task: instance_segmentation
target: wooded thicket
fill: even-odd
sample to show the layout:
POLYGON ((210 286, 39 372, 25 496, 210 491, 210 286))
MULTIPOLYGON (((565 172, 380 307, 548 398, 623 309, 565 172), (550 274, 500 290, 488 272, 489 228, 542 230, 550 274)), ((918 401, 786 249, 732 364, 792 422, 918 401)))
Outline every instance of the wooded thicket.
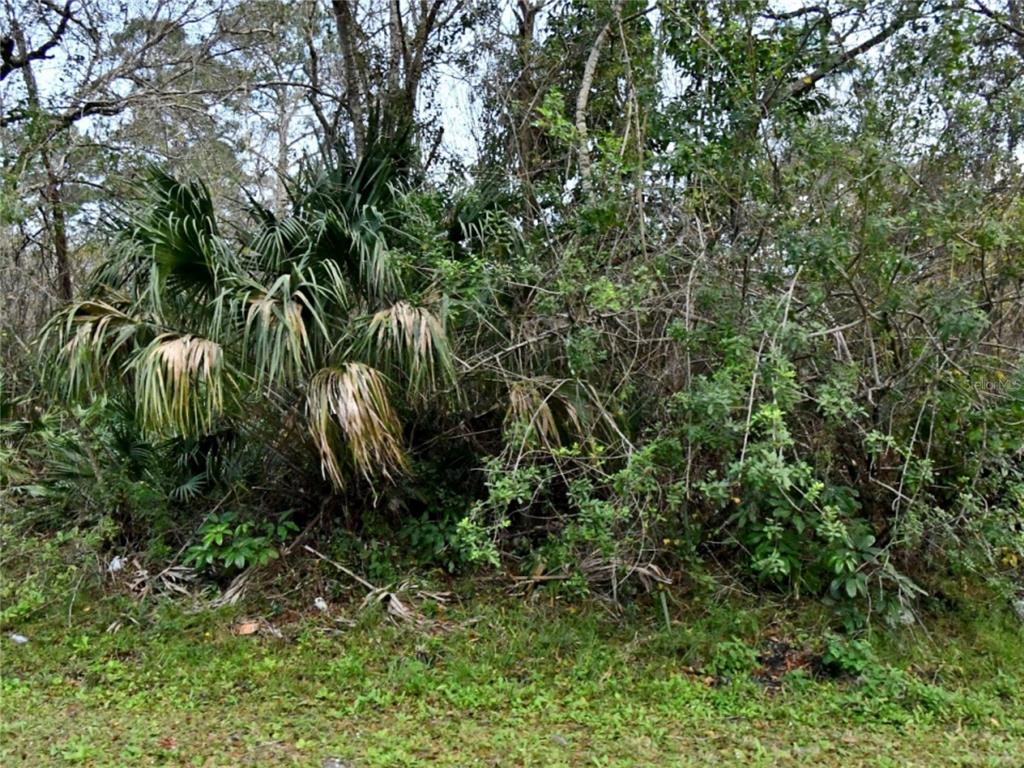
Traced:
POLYGON ((320 537, 335 557, 372 567, 411 560, 459 573, 490 567, 563 577, 569 586, 619 598, 670 573, 722 568, 756 587, 824 596, 849 615, 901 615, 934 579, 971 572, 1011 585, 1024 569, 1024 174, 1024 11, 1016 1, 829 0, 823 3, 656 0, 321 0, 237 2, 230 0, 4 0, 0 109, 3 331, 3 499, 6 517, 28 530, 93 530, 101 547, 194 565, 216 578, 271 561, 299 535, 320 537))

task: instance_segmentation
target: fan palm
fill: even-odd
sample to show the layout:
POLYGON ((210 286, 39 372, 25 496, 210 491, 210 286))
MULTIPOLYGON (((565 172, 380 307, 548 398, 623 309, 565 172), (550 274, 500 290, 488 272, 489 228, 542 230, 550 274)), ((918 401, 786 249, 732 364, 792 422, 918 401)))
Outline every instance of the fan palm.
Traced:
POLYGON ((250 233, 239 242, 222 234, 208 189, 200 182, 183 182, 157 170, 146 185, 145 203, 119 222, 120 238, 81 299, 52 320, 44 337, 53 341, 55 370, 67 396, 81 398, 116 388, 133 406, 138 424, 152 436, 203 436, 225 421, 277 444, 267 447, 283 451, 295 423, 305 420, 311 447, 319 457, 322 474, 338 489, 355 475, 373 482, 395 478, 406 466, 399 413, 413 404, 410 397, 454 385, 452 355, 442 319, 403 287, 423 276, 401 274, 388 246, 395 201, 402 193, 395 181, 393 160, 384 152, 368 153, 361 163, 305 172, 293 194, 293 213, 283 219, 257 208, 250 233))

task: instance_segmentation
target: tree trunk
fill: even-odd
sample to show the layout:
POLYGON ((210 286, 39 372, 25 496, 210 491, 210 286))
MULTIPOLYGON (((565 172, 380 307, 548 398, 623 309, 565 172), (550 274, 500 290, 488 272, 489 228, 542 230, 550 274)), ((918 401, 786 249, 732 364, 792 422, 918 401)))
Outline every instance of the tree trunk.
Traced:
MULTIPOLYGON (((579 92, 576 100, 575 123, 577 134, 580 172, 583 192, 589 198, 592 193, 592 161, 590 153, 587 120, 589 98, 601 53, 612 29, 612 24, 610 20, 600 31, 592 47, 585 64, 579 92)), ((612 9, 617 18, 621 12, 622 0, 619 0, 612 9)))
MULTIPOLYGON (((67 235, 65 205, 62 190, 62 184, 51 154, 48 145, 44 142, 39 152, 45 172, 46 180, 43 191, 43 200, 49 210, 44 212, 44 219, 50 222, 50 234, 53 247, 55 271, 55 295, 63 302, 69 302, 73 297, 73 287, 71 274, 70 253, 67 235)), ((21 69, 25 84, 29 107, 35 115, 42 115, 38 89, 30 61, 26 61, 21 69)), ((16 20, 13 25, 13 36, 21 58, 26 59, 28 49, 23 32, 16 20)))
POLYGON ((353 127, 353 139, 357 156, 362 157, 365 147, 366 132, 365 115, 365 91, 362 86, 357 59, 357 49, 355 35, 356 23, 349 0, 332 0, 332 7, 338 31, 339 44, 342 54, 346 92, 346 104, 353 127))
POLYGON ((47 175, 46 191, 44 197, 50 209, 51 233, 56 274, 55 279, 55 289, 57 297, 63 302, 70 302, 73 297, 73 287, 71 273, 70 252, 67 235, 65 208, 62 191, 61 181, 55 171, 49 152, 43 149, 42 156, 47 175))
POLYGON ((288 178, 289 162, 290 130, 295 108, 291 101, 286 87, 278 87, 276 91, 277 109, 277 146, 275 199, 274 206, 276 215, 283 217, 287 215, 289 204, 287 182, 288 178))

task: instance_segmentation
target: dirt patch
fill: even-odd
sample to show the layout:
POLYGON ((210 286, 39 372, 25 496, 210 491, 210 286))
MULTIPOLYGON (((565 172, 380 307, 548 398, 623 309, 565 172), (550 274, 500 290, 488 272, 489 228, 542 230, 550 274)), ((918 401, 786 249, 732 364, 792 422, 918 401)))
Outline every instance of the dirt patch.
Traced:
POLYGON ((780 688, 786 675, 800 669, 813 671, 820 662, 820 655, 806 648, 797 646, 783 638, 772 637, 767 639, 764 650, 759 653, 757 659, 760 666, 753 674, 753 679, 772 691, 780 688))

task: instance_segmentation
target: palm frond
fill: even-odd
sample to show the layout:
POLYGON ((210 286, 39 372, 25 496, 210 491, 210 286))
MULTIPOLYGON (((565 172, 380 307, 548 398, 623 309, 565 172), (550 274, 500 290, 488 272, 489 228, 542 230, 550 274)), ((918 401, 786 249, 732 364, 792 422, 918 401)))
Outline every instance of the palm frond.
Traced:
POLYGON ((560 398, 555 388, 549 388, 545 394, 535 381, 514 382, 509 388, 505 425, 506 432, 519 431, 518 436, 523 446, 535 443, 549 451, 562 446, 562 430, 570 434, 580 434, 582 429, 577 412, 571 403, 560 398), (555 414, 560 411, 562 418, 555 414))
POLYGON ((291 217, 278 220, 266 221, 251 237, 247 238, 244 256, 247 260, 247 266, 255 273, 274 274, 286 270, 289 264, 304 262, 309 256, 313 239, 310 236, 310 228, 307 221, 298 217, 291 217))
POLYGON ((399 208, 394 204, 409 165, 409 133, 400 131, 396 135, 386 136, 374 132, 362 156, 356 161, 346 158, 343 153, 320 166, 306 166, 300 172, 293 193, 294 219, 302 222, 307 232, 310 257, 316 260, 330 260, 342 265, 351 282, 376 299, 390 294, 400 287, 400 280, 385 238, 390 219, 398 214, 399 208))
POLYGON ((278 276, 268 285, 251 280, 240 281, 234 292, 235 309, 244 320, 243 345, 258 383, 292 383, 315 368, 314 361, 323 357, 325 351, 336 343, 338 321, 349 302, 344 279, 333 264, 325 263, 304 268, 294 264, 291 271, 278 276))
POLYGON ((354 212, 339 210, 328 210, 322 215, 320 235, 315 251, 318 258, 336 261, 345 266, 350 280, 361 287, 366 294, 377 297, 385 296, 399 288, 400 281, 382 232, 380 217, 374 209, 359 209, 354 212))
POLYGON ((300 294, 290 291, 289 276, 281 276, 268 290, 257 288, 245 293, 243 301, 247 307, 246 311, 244 345, 251 353, 258 382, 288 382, 296 380, 304 371, 312 355, 309 335, 303 313, 305 308, 300 294))
POLYGON ((220 273, 231 270, 231 254, 220 235, 209 190, 201 181, 181 181, 159 170, 153 170, 148 185, 149 207, 136 216, 130 234, 130 240, 150 255, 153 267, 151 277, 154 301, 158 301, 160 292, 167 281, 194 297, 216 293, 220 273))
POLYGON ((557 380, 538 378, 512 383, 509 388, 509 403, 506 413, 504 426, 510 437, 514 435, 521 448, 536 447, 551 450, 571 442, 581 445, 588 444, 596 438, 605 443, 615 443, 629 450, 633 449, 630 441, 620 428, 614 416, 603 403, 600 393, 592 386, 576 379, 557 380))
POLYGON ((370 321, 362 347, 376 362, 406 378, 414 392, 422 393, 428 388, 434 389, 455 384, 453 357, 444 327, 440 320, 426 308, 414 306, 403 300, 376 313, 370 321))
POLYGON ((335 147, 336 152, 318 164, 307 164, 301 169, 291 195, 295 210, 339 208, 350 211, 365 207, 389 208, 396 190, 408 178, 415 150, 412 144, 412 131, 410 126, 404 126, 388 135, 381 131, 380 115, 371 118, 363 154, 357 159, 350 157, 342 146, 335 147))
POLYGON ((221 346, 216 342, 189 334, 182 335, 167 333, 160 335, 136 355, 131 366, 135 373, 136 405, 140 422, 146 430, 156 433, 200 434, 209 430, 223 410, 226 385, 229 378, 226 373, 221 346))
POLYGON ((41 337, 41 345, 45 348, 53 337, 58 340, 59 348, 55 359, 54 380, 61 384, 65 396, 75 400, 87 391, 101 390, 116 358, 130 350, 152 333, 152 326, 146 319, 130 314, 128 309, 100 300, 86 300, 71 305, 47 324, 41 337))
POLYGON ((448 241, 453 245, 457 256, 464 253, 485 250, 496 255, 511 257, 523 255, 525 247, 520 228, 508 212, 514 205, 515 197, 506 187, 507 179, 486 178, 455 196, 441 224, 446 228, 448 241))
POLYGON ((207 476, 203 471, 189 476, 171 490, 169 494, 172 499, 183 502, 189 502, 199 497, 206 485, 208 480, 207 476))
POLYGON ((400 439, 401 427, 389 401, 383 376, 376 369, 360 363, 348 363, 339 368, 326 368, 319 371, 310 382, 306 405, 310 431, 319 451, 323 473, 337 489, 345 486, 344 462, 341 457, 344 451, 354 468, 370 482, 376 477, 391 479, 406 469, 407 463, 400 439))

